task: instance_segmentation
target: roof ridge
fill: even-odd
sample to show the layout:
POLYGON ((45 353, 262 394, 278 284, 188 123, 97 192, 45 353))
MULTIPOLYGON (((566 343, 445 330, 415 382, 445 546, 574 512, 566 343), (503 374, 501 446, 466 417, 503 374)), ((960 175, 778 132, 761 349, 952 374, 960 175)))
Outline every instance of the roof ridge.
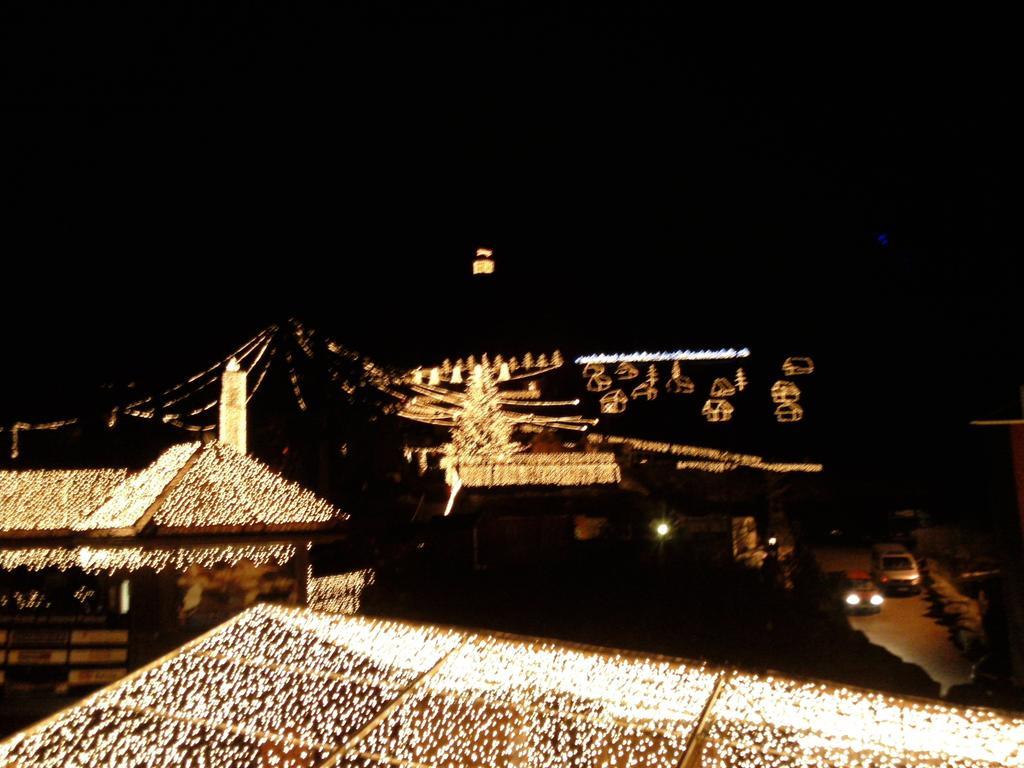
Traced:
POLYGON ((140 533, 150 522, 156 512, 164 503, 174 489, 182 480, 201 454, 209 447, 199 444, 196 448, 175 474, 163 488, 143 514, 136 520, 132 527, 135 533, 140 533))

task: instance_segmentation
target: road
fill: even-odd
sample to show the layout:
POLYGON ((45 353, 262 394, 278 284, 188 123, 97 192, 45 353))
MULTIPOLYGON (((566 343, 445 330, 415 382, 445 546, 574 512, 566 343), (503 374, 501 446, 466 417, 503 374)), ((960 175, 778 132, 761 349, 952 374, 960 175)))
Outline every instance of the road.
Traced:
MULTIPOLYGON (((934 680, 939 683, 944 694, 949 687, 970 681, 971 666, 955 646, 946 627, 928 615, 931 607, 925 595, 887 597, 880 614, 872 615, 849 615, 849 622, 852 627, 863 632, 871 642, 885 648, 905 661, 919 666, 934 680)), ((828 573, 850 569, 870 570, 870 551, 866 548, 817 548, 815 555, 822 570, 828 573)))

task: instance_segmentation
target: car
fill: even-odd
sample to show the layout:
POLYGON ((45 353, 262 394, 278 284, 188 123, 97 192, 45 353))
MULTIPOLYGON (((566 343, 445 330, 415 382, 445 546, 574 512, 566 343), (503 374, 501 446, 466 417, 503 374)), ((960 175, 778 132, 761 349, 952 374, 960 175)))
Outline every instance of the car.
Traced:
POLYGON ((904 593, 919 594, 921 590, 921 573, 914 557, 903 545, 889 543, 875 545, 872 549, 872 576, 887 594, 904 593))
POLYGON ((844 609, 848 613, 876 613, 880 612, 884 603, 884 598, 876 583, 869 572, 862 570, 846 570, 843 575, 841 583, 840 595, 844 609))

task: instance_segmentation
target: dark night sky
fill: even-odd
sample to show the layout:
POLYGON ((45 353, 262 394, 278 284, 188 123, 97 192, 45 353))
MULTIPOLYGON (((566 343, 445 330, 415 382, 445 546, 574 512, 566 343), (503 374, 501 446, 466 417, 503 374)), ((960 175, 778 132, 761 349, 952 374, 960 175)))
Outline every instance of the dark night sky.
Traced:
POLYGON ((963 30, 905 36, 869 22, 846 43, 825 33, 813 40, 765 34, 751 45, 725 27, 648 11, 598 12, 467 10, 427 3, 410 12, 393 3, 246 3, 74 4, 13 3, 0 12, 0 101, 6 138, 0 166, 0 217, 4 229, 2 418, 63 416, 70 392, 114 377, 173 381, 275 319, 295 314, 366 351, 400 362, 496 347, 604 350, 714 344, 813 351, 828 369, 828 456, 862 457, 885 444, 882 473, 897 476, 907 465, 933 493, 939 476, 968 450, 963 422, 970 416, 1013 413, 1016 385, 1024 379, 1019 333, 1020 122, 1015 53, 989 38, 967 39, 963 30), (483 242, 497 249, 500 274, 485 296, 465 277, 473 247, 483 242))

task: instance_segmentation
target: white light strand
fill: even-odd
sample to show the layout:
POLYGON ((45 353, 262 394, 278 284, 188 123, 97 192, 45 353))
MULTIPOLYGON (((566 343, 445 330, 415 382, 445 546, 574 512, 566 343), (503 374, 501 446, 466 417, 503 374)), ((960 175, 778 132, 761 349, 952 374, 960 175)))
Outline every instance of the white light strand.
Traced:
MULTIPOLYGON (((550 485, 573 486, 618 483, 621 479, 621 473, 614 454, 609 452, 557 452, 521 454, 499 460, 486 457, 467 457, 457 460, 458 474, 463 484, 468 487, 550 485)), ((451 459, 442 459, 442 466, 451 466, 451 459)))
MULTIPOLYGON (((784 472, 808 472, 815 473, 823 471, 823 465, 816 463, 789 463, 767 462, 762 456, 734 453, 711 448, 592 433, 587 436, 588 442, 598 445, 621 445, 641 452, 666 454, 676 456, 685 456, 708 460, 708 465, 715 465, 706 471, 727 471, 718 467, 719 463, 730 470, 739 467, 747 467, 769 471, 784 472)), ((692 462, 680 461, 677 465, 679 469, 705 469, 704 462, 692 462)))
POLYGON ((751 353, 749 349, 744 347, 740 349, 731 348, 695 350, 679 350, 671 352, 649 352, 645 351, 628 353, 604 354, 594 354, 579 357, 574 361, 578 364, 594 363, 601 364, 674 361, 701 361, 730 360, 749 357, 751 353))
POLYGON ((136 571, 142 569, 164 570, 168 568, 183 571, 194 565, 210 568, 220 564, 233 566, 244 560, 256 566, 271 564, 284 565, 294 557, 297 548, 290 544, 232 544, 204 546, 178 546, 163 548, 147 548, 140 546, 108 547, 102 546, 52 547, 31 547, 0 550, 0 570, 12 571, 22 566, 33 572, 52 568, 64 571, 75 568, 91 573, 114 573, 120 571, 136 571))
MULTIPOLYGON (((276 344, 271 349, 266 361, 254 385, 247 396, 246 405, 250 402, 260 387, 270 368, 277 351, 276 344)), ((251 373, 252 369, 251 367, 248 372, 251 373)))
MULTIPOLYGON (((485 353, 481 358, 480 364, 485 364, 492 375, 499 381, 516 380, 531 378, 554 370, 564 365, 564 359, 561 352, 555 349, 550 358, 543 353, 535 359, 531 353, 526 353, 521 364, 514 357, 507 361, 500 354, 492 357, 485 353), (504 374, 509 374, 507 379, 504 374)), ((460 384, 466 371, 471 372, 477 363, 475 356, 470 356, 466 361, 458 360, 453 367, 448 359, 439 366, 419 366, 406 372, 405 377, 408 383, 422 384, 425 375, 430 376, 436 372, 438 379, 448 383, 460 384)))
POLYGON ((303 397, 300 386, 298 377, 290 351, 286 350, 285 355, 289 368, 289 376, 297 403, 300 409, 304 412, 309 409, 303 397))
POLYGON ((232 359, 241 361, 259 347, 260 343, 265 341, 277 332, 277 326, 270 326, 246 342, 224 358, 182 382, 163 391, 157 396, 149 396, 128 404, 125 409, 135 409, 142 405, 158 399, 162 400, 168 396, 223 367, 232 359))
POLYGON ((357 613, 361 606, 361 597, 364 590, 375 582, 375 571, 370 568, 351 571, 346 573, 317 577, 313 577, 312 568, 308 566, 307 575, 307 607, 316 610, 349 615, 357 613))

